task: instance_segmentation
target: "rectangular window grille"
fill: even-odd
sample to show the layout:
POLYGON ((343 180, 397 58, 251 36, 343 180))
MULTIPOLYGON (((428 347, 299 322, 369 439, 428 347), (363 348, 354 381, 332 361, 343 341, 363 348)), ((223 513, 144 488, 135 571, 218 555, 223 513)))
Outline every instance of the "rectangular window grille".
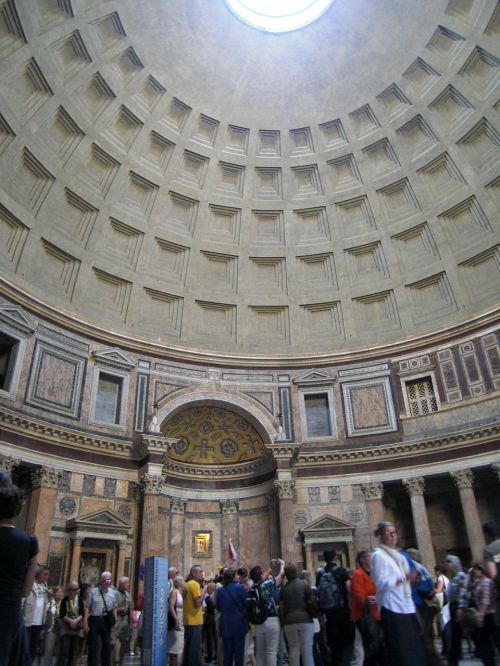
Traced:
POLYGON ((95 419, 106 423, 119 424, 120 422, 121 408, 122 378, 100 372, 99 376, 96 400, 95 413, 95 419))
POLYGON ((324 393, 320 394, 304 394, 304 402, 306 414, 307 426, 308 438, 319 437, 328 437, 332 435, 331 419, 329 405, 328 394, 324 393))
POLYGON ((417 380, 406 382, 406 387, 411 416, 417 416, 424 415, 438 411, 438 406, 431 377, 425 377, 417 380))

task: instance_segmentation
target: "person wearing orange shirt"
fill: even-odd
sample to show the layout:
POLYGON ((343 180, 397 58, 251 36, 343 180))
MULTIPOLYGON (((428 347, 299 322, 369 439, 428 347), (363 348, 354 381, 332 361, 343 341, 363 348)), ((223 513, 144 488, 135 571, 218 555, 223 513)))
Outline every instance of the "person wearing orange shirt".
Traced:
POLYGON ((366 549, 358 552, 356 560, 358 567, 354 572, 351 579, 351 607, 350 620, 355 623, 362 637, 364 656, 363 666, 385 666, 386 662, 383 643, 383 638, 380 620, 380 616, 375 597, 376 587, 370 575, 371 550, 366 549))

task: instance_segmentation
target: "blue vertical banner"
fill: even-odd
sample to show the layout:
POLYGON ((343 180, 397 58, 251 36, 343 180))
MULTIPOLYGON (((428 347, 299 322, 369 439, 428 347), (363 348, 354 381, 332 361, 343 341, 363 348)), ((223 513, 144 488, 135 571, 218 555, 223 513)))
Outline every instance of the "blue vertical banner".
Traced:
POLYGON ((144 596, 143 620, 142 655, 142 666, 165 666, 168 654, 167 636, 168 618, 168 558, 155 556, 145 559, 144 596))

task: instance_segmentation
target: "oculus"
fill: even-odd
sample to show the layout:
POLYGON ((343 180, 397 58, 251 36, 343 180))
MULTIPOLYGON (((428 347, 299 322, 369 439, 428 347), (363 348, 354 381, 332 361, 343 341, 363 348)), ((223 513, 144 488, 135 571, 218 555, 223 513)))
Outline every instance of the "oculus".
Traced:
POLYGON ((253 27, 270 32, 286 32, 299 29, 314 21, 322 15, 328 8, 334 0, 225 0, 227 5, 236 16, 253 27))

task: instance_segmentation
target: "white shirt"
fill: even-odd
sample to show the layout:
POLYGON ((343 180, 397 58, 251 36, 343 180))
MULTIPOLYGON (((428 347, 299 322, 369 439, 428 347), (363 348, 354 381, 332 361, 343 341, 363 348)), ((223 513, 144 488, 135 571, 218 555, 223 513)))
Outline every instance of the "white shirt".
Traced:
POLYGON ((35 583, 33 588, 35 596, 34 610, 33 614, 32 625, 36 626, 40 626, 44 624, 44 614, 46 602, 46 593, 45 588, 43 585, 35 583))
MULTIPOLYGON (((396 583, 402 579, 402 571, 398 566, 391 556, 380 549, 375 549, 372 554, 370 568, 371 577, 376 587, 376 596, 377 604, 379 608, 383 607, 393 612, 401 614, 411 614, 416 612, 414 603, 411 596, 407 596, 405 589, 407 586, 396 583)), ((395 550, 395 555, 400 555, 395 550)))

